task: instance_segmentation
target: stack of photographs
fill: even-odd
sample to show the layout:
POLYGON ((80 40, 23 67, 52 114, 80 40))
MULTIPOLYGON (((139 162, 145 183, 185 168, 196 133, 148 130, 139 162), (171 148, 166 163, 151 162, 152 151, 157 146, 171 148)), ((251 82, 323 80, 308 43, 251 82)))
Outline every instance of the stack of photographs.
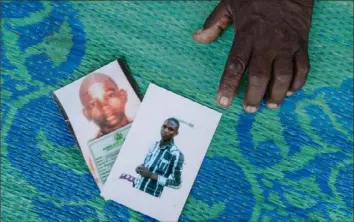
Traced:
POLYGON ((53 94, 62 114, 79 146, 87 165, 101 192, 101 196, 108 201, 114 201, 156 219, 160 221, 177 221, 181 213, 221 118, 222 114, 151 83, 148 87, 143 99, 135 81, 129 72, 123 59, 118 59, 92 72, 80 79, 57 90, 53 94))

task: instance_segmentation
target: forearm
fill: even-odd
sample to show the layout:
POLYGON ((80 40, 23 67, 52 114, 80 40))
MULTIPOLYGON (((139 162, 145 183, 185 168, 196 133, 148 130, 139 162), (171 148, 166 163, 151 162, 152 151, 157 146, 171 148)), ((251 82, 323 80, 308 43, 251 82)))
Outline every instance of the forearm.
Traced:
POLYGON ((150 177, 150 179, 155 180, 157 181, 158 179, 158 175, 156 174, 152 174, 150 177))
POLYGON ((166 178, 157 174, 152 174, 149 178, 153 180, 158 181, 158 182, 160 185, 174 188, 178 188, 181 184, 181 179, 178 179, 181 177, 173 178, 175 179, 166 178))
POLYGON ((163 177, 165 176, 154 173, 149 174, 149 178, 155 181, 157 181, 158 184, 162 186, 165 186, 177 189, 181 186, 182 180, 182 170, 184 161, 184 157, 183 154, 179 153, 174 153, 174 157, 172 162, 171 163, 173 167, 172 172, 168 177, 163 177))

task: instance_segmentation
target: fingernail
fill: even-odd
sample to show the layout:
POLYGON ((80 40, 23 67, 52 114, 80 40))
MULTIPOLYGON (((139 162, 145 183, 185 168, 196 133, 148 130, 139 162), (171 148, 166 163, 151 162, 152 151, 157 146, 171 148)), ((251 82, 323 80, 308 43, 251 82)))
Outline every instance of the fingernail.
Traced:
POLYGON ((227 97, 223 96, 219 99, 220 106, 221 105, 225 107, 228 106, 229 102, 229 99, 227 97))
POLYGON ((293 95, 294 93, 295 92, 288 91, 286 95, 289 96, 293 95))
POLYGON ((204 29, 202 28, 198 30, 194 33, 197 34, 201 34, 199 33, 203 32, 204 29))
POLYGON ((269 109, 274 109, 278 108, 278 104, 274 103, 268 103, 267 106, 269 109))
POLYGON ((249 113, 253 113, 257 111, 257 108, 253 106, 246 106, 245 109, 245 111, 249 113))

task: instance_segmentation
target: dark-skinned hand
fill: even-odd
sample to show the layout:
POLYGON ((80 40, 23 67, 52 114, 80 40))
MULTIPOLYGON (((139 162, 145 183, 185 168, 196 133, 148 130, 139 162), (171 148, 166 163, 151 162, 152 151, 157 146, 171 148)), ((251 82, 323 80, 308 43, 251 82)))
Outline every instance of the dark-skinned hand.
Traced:
POLYGON ((150 178, 152 175, 152 174, 149 170, 149 169, 141 165, 136 168, 136 173, 140 174, 142 177, 150 178))
POLYGON ((235 32, 234 41, 222 75, 217 94, 217 104, 224 108, 228 107, 232 102, 242 78, 244 72, 248 67, 248 81, 246 93, 243 101, 243 105, 246 112, 252 113, 257 111, 264 97, 268 108, 273 109, 278 108, 282 103, 285 97, 291 95, 301 88, 305 83, 310 67, 308 52, 308 46, 309 32, 311 24, 314 0, 222 0, 206 20, 204 27, 193 34, 193 38, 200 43, 209 43, 217 39, 223 30, 227 28, 230 24, 234 25, 235 32))

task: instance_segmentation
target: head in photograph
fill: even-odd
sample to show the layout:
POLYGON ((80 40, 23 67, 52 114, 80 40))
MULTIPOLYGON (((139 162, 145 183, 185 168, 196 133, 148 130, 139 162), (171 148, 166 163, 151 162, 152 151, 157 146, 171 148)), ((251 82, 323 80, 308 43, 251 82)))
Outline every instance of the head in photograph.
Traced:
POLYGON ((97 137, 101 136, 121 127, 122 127, 131 122, 127 117, 125 111, 126 104, 128 99, 127 96, 127 91, 119 88, 115 81, 110 77, 104 74, 100 73, 93 73, 85 78, 81 84, 79 91, 80 95, 80 99, 83 106, 83 114, 89 121, 93 121, 100 129, 98 133, 97 137))
POLYGON ((168 142, 174 138, 174 137, 178 135, 179 131, 178 132, 180 124, 178 120, 175 118, 167 118, 162 125, 161 130, 161 138, 163 142, 168 142))

